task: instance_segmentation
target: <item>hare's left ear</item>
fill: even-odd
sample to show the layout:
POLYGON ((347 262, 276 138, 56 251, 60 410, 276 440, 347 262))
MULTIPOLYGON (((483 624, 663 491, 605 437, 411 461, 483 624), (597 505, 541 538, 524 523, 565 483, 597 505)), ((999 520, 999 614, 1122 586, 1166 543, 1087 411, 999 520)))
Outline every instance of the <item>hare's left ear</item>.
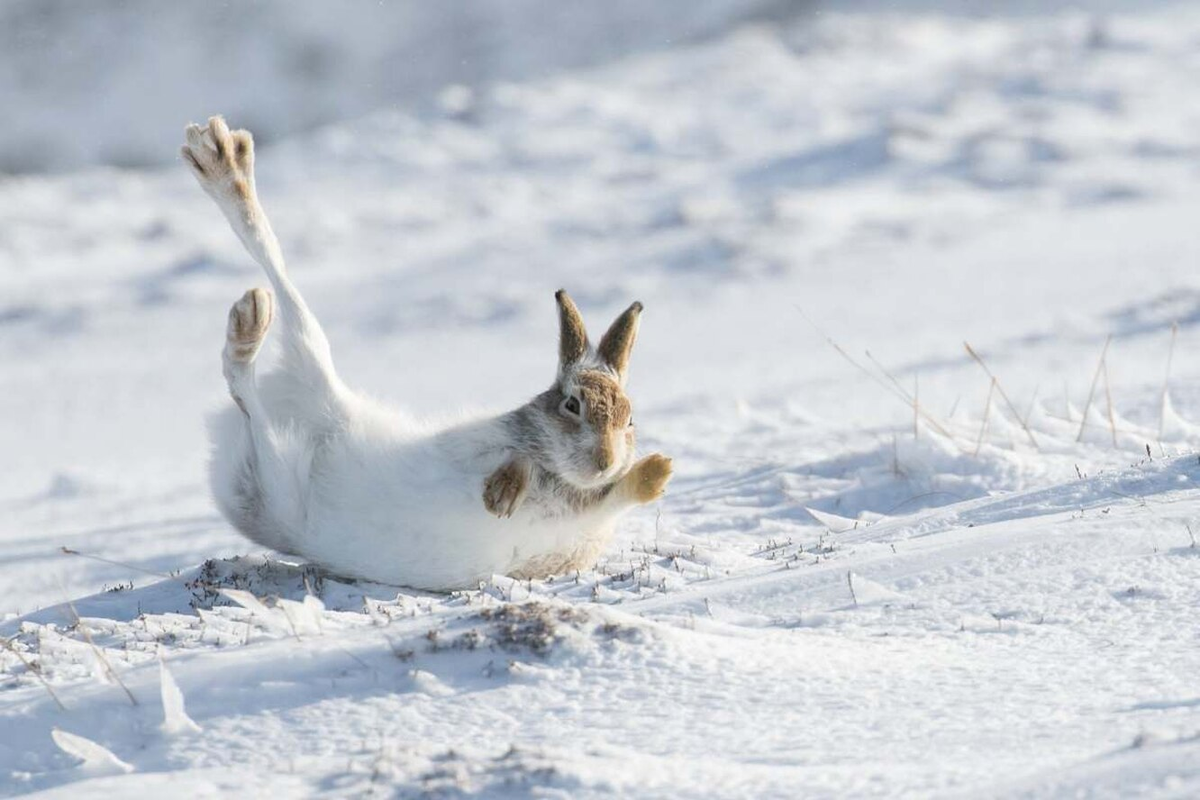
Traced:
POLYGON ((597 351, 601 359, 617 372, 621 385, 626 382, 628 365, 631 353, 636 337, 643 306, 641 302, 635 302, 616 319, 601 339, 597 351))
POLYGON ((560 327, 559 350, 559 370, 560 376, 583 359, 588 349, 588 339, 582 318, 577 308, 565 290, 560 289, 555 295, 559 310, 560 327))

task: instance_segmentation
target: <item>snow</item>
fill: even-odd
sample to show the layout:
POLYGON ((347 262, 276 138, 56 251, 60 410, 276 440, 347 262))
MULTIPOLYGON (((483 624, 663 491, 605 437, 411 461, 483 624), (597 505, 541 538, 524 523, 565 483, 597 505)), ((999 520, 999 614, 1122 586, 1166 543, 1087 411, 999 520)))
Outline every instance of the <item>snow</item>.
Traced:
POLYGON ((226 402, 218 355, 229 304, 262 278, 181 165, 24 175, 0 183, 0 632, 0 793, 68 797, 239 793, 287 796, 813 796, 1191 797, 1200 792, 1196 609, 1200 603, 1200 378, 1195 210, 1200 200, 1200 10, 1166 4, 1130 11, 977 14, 872 9, 725 25, 709 39, 450 93, 423 111, 385 110, 283 138, 258 154, 259 188, 298 281, 328 331, 346 380, 423 413, 518 404, 551 380, 555 362, 553 290, 566 285, 589 320, 611 317, 636 297, 647 304, 629 383, 643 451, 672 455, 678 473, 661 505, 632 515, 595 570, 529 583, 496 576, 475 590, 444 596, 346 580, 254 550, 216 514, 204 483, 206 414, 226 402))

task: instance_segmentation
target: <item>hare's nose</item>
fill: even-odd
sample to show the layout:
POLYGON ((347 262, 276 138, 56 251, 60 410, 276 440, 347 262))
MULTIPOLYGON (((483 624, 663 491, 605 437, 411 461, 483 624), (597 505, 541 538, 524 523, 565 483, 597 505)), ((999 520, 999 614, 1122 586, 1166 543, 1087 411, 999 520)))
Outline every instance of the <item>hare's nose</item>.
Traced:
POLYGON ((607 470, 611 467, 615 460, 614 449, 611 441, 606 437, 600 444, 597 450, 595 459, 598 470, 602 472, 607 470))

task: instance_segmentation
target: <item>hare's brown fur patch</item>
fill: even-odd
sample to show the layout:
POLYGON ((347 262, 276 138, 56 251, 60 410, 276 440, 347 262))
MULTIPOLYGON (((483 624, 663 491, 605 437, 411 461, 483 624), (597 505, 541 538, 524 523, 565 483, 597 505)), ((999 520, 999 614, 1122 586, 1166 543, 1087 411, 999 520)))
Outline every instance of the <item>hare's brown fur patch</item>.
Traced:
POLYGON ((585 404, 588 420, 596 431, 610 431, 627 426, 631 412, 631 406, 617 382, 603 372, 590 370, 579 373, 576 381, 585 404))
POLYGON ((597 371, 584 371, 577 376, 577 385, 584 401, 587 418, 599 437, 597 457, 597 466, 601 469, 606 469, 613 463, 615 447, 614 436, 627 428, 631 414, 631 406, 617 382, 607 374, 597 371))

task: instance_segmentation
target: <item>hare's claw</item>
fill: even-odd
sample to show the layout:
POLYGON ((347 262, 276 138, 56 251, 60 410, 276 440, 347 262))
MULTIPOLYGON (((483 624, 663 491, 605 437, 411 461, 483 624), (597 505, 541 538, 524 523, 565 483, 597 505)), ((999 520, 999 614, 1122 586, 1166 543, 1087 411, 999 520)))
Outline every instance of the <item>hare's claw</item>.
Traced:
POLYGON ((527 494, 531 477, 529 466, 520 459, 513 459, 504 464, 485 479, 483 498, 485 507, 490 513, 502 518, 511 517, 520 506, 527 494))
POLYGON ((640 504, 650 503, 662 497, 673 472, 672 460, 664 455, 656 453, 644 457, 636 463, 622 481, 631 499, 640 504))

